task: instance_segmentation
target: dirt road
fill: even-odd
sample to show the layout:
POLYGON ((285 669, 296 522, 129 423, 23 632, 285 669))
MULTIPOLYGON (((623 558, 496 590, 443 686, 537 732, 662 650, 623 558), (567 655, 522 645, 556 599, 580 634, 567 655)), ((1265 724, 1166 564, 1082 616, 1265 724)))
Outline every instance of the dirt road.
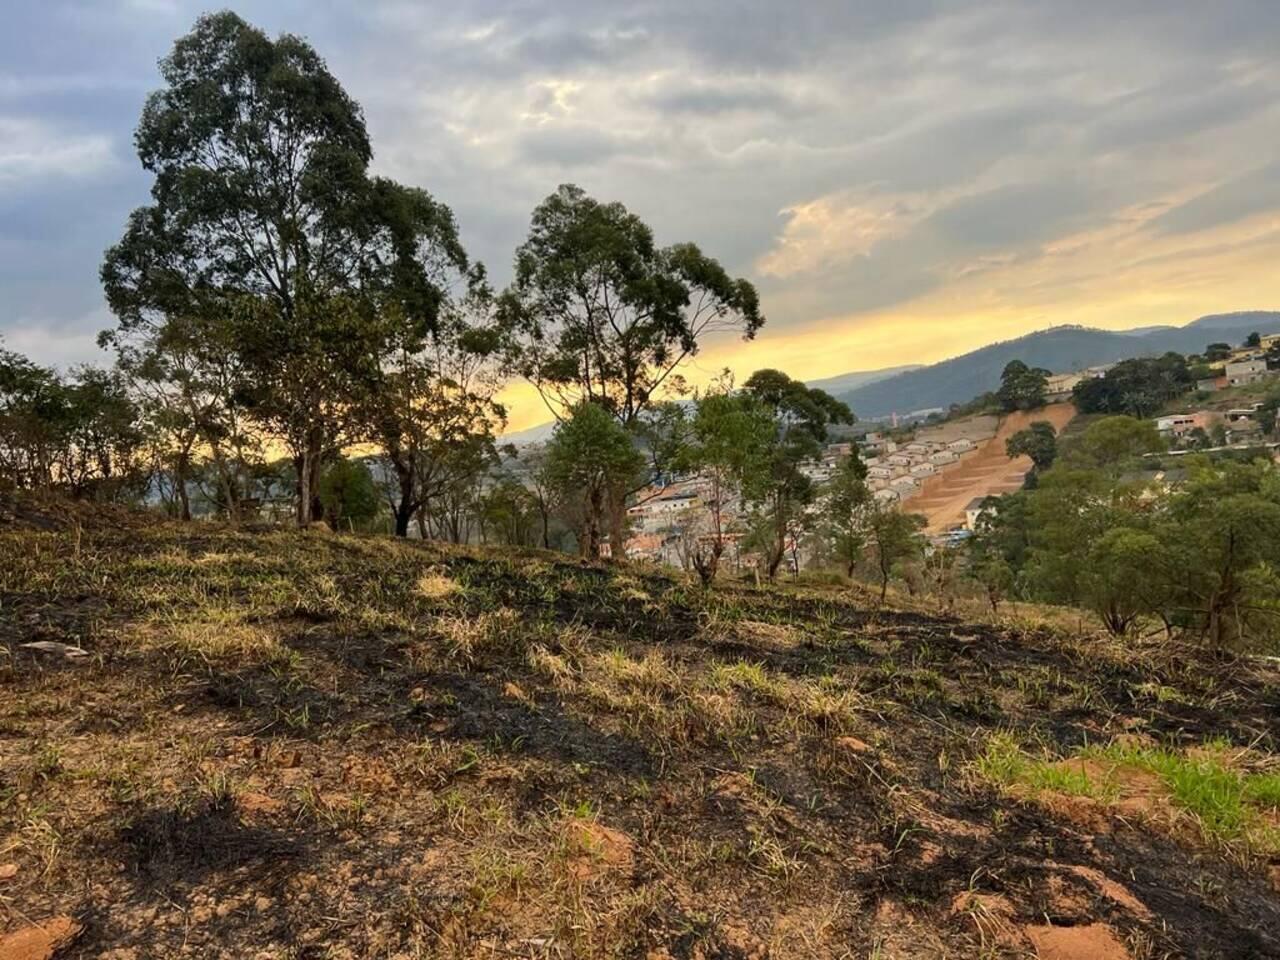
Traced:
POLYGON ((1018 490, 1032 465, 1028 457, 1009 458, 1004 451, 1007 438, 1035 421, 1047 420, 1060 432, 1075 415, 1075 407, 1069 403, 1057 403, 1032 412, 1015 412, 1003 418, 994 436, 981 444, 954 467, 927 479, 917 494, 903 502, 906 509, 926 516, 928 520, 927 533, 943 532, 964 522, 965 506, 974 499, 1018 490))

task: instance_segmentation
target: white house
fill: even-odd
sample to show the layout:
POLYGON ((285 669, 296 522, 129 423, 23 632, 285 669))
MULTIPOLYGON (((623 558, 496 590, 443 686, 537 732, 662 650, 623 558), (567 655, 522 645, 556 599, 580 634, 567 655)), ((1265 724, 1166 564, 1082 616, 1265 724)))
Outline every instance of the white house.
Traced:
POLYGON ((885 462, 890 465, 894 466, 907 467, 911 466, 913 462, 913 458, 905 454, 900 453, 896 453, 886 458, 885 462))
POLYGON ((900 498, 898 491, 891 488, 882 488, 874 492, 873 497, 882 504, 885 504, 897 502, 900 498))
POLYGON ((990 508, 984 508, 984 498, 975 498, 966 505, 965 512, 965 528, 971 531, 975 530, 981 515, 990 508))
POLYGON ((961 438, 947 443, 947 449, 958 454, 970 451, 976 448, 974 441, 968 438, 961 438))
POLYGON ((890 483, 890 487, 898 492, 900 496, 912 493, 918 488, 919 483, 916 478, 909 476, 903 476, 895 479, 890 483))
POLYGON ((934 464, 925 462, 915 465, 909 470, 912 477, 917 477, 921 478, 935 474, 938 470, 934 464))
POLYGON ((893 478, 896 474, 894 468, 886 465, 876 465, 868 468, 867 473, 868 478, 888 480, 893 478))
POLYGON ((959 458, 958 454, 950 450, 945 450, 934 453, 929 456, 929 463, 936 465, 941 466, 957 462, 959 458))

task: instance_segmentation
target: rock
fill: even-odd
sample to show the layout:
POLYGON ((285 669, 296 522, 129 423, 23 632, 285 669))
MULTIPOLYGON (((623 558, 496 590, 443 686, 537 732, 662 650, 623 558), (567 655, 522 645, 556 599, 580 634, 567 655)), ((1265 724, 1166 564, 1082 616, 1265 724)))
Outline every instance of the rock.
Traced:
POLYGON ((0 864, 0 882, 10 880, 18 874, 20 867, 15 863, 0 864))
POLYGON ((67 916, 59 916, 0 938, 0 958, 7 960, 52 960, 59 951, 71 945, 83 929, 79 922, 67 916))
POLYGON ((83 648, 53 641, 36 641, 19 645, 21 649, 63 657, 64 659, 73 660, 84 658, 90 655, 88 651, 83 648))

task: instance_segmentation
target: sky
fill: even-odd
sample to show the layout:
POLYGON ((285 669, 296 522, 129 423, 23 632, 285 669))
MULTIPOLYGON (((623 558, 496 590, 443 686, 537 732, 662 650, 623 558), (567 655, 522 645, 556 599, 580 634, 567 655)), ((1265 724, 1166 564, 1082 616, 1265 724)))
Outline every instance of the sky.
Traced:
MULTIPOLYGON (((426 189, 454 209, 468 250, 503 284, 533 207, 560 183, 574 182, 602 200, 619 200, 650 223, 662 244, 691 240, 759 287, 768 324, 752 344, 727 336, 706 345, 688 372, 695 382, 730 366, 742 377, 765 365, 804 379, 946 358, 993 341, 1068 322, 1113 329, 1189 321, 1207 313, 1280 307, 1280 7, 1276 0, 1116 0, 1070 4, 1056 0, 803 0, 785 4, 770 0, 451 0, 253 0, 232 8, 269 33, 294 32, 310 40, 366 114, 378 172, 426 189)), ((54 365, 103 360, 94 337, 112 324, 96 277, 103 250, 120 237, 128 211, 148 200, 149 181, 133 152, 132 136, 146 93, 160 84, 156 62, 208 6, 172 0, 1 0, 6 28, 0 35, 0 333, 7 347, 54 365)), ((512 430, 547 419, 527 389, 511 389, 512 430)))

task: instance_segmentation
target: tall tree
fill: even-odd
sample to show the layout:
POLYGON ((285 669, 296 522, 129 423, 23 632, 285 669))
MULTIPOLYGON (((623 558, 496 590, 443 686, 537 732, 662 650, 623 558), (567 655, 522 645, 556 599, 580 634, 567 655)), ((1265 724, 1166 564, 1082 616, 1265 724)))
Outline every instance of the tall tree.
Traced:
POLYGON ((777 370, 765 369, 754 373, 744 384, 744 392, 767 409, 773 422, 773 433, 759 468, 748 476, 743 492, 745 498, 756 505, 763 525, 766 571, 770 580, 776 576, 799 516, 814 497, 813 483, 801 469, 803 462, 819 457, 830 425, 855 422, 849 407, 819 389, 808 387, 777 370))
POLYGON ((701 507, 692 524, 689 559, 704 586, 715 580, 725 548, 732 503, 749 483, 752 473, 763 465, 775 434, 775 427, 770 408, 749 393, 733 392, 731 381, 726 379, 696 398, 692 417, 682 425, 673 462, 677 471, 698 475, 706 486, 700 498, 701 507))
POLYGON ((880 603, 885 600, 889 583, 895 571, 908 562, 922 558, 925 544, 921 532, 926 522, 924 517, 899 510, 896 506, 881 503, 872 500, 867 517, 867 541, 880 581, 880 603))
MULTIPOLYGON (((599 559, 607 523, 609 491, 630 482, 643 466, 643 458, 636 448, 630 435, 603 406, 587 402, 575 407, 568 419, 561 421, 547 447, 547 474, 564 501, 572 504, 580 554, 591 559, 599 559)), ((620 539, 610 544, 613 559, 623 560, 624 543, 620 539)))
POLYGON ((1034 421, 1028 427, 1013 434, 1006 442, 1006 453, 1010 458, 1025 455, 1031 459, 1037 472, 1041 472, 1051 467, 1057 455, 1056 431, 1049 421, 1034 421))
POLYGON ((1007 364, 1001 374, 1001 383, 996 395, 1004 411, 1025 411, 1044 406, 1046 396, 1048 371, 1041 368, 1032 368, 1022 361, 1014 359, 1007 364))
POLYGON ((273 40, 229 11, 203 16, 160 65, 165 87, 149 96, 135 139, 142 166, 154 175, 151 204, 133 212, 122 240, 108 252, 101 272, 108 299, 126 334, 144 327, 159 329, 176 319, 221 317, 231 324, 246 375, 240 391, 260 422, 290 446, 298 469, 298 521, 308 523, 318 511, 317 484, 322 461, 349 439, 347 415, 387 354, 418 347, 433 326, 444 295, 421 248, 437 239, 438 208, 425 193, 366 175, 372 152, 361 112, 308 43, 286 33, 273 40))
POLYGON ((822 512, 824 525, 833 555, 844 567, 847 575, 852 577, 866 550, 868 539, 868 528, 871 493, 866 483, 867 469, 855 449, 851 454, 840 461, 826 488, 822 512))
MULTIPOLYGON (((587 401, 611 413, 628 431, 637 432, 641 418, 660 400, 663 391, 678 384, 678 371, 709 334, 733 330, 750 339, 764 322, 755 288, 746 280, 732 278, 722 266, 690 242, 660 249, 647 225, 619 203, 600 203, 575 185, 563 185, 534 210, 528 239, 517 249, 514 281, 503 298, 503 314, 511 334, 510 355, 514 368, 536 386, 551 412, 560 420, 587 401)), ((612 537, 620 537, 625 518, 627 489, 609 491, 612 537)))

